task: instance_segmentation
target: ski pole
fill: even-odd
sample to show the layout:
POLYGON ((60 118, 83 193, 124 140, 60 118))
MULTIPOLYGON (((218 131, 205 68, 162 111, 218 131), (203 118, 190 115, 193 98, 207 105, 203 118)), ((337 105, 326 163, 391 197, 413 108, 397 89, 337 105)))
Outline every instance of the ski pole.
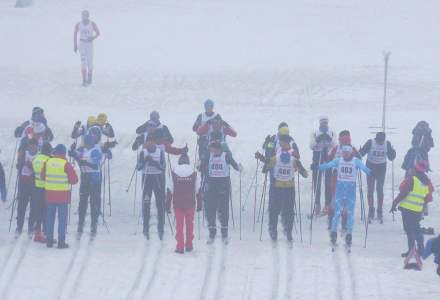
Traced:
POLYGON ((253 232, 255 232, 256 220, 256 211, 257 201, 258 183, 258 175, 259 165, 259 161, 257 158, 257 165, 255 175, 255 182, 254 199, 254 205, 253 222, 253 232))
POLYGON ((108 181, 108 200, 109 212, 109 216, 113 215, 112 214, 112 210, 111 193, 111 176, 110 165, 110 161, 111 160, 107 159, 107 163, 108 181))
MULTIPOLYGON (((239 176, 240 174, 239 181, 239 198, 240 206, 241 208, 242 202, 242 171, 240 168, 239 176)), ((239 213, 239 224, 240 240, 242 240, 242 211, 240 208, 239 213)))
POLYGON ((255 173, 250 181, 252 183, 248 186, 250 187, 247 189, 246 197, 244 199, 244 203, 242 205, 242 209, 244 212, 247 206, 247 203, 249 199, 252 189, 254 186, 254 182, 258 174, 258 160, 257 162, 257 168, 255 173))
POLYGON ((15 143, 15 147, 14 149, 12 161, 10 168, 10 170, 8 178, 7 191, 9 191, 10 186, 12 178, 13 170, 15 162, 17 150, 18 150, 18 145, 19 139, 17 138, 15 143))
MULTIPOLYGON (((12 205, 11 214, 9 222, 9 233, 11 230, 12 222, 15 210, 15 208, 18 196, 18 184, 15 185, 13 200, 12 205)), ((19 179, 19 172, 17 175, 17 183, 19 179)))
POLYGON ((110 233, 110 231, 107 223, 102 212, 100 214, 102 218, 103 225, 105 226, 107 233, 111 234, 110 233))
POLYGON ((303 242, 302 227, 302 220, 301 203, 301 193, 300 182, 299 173, 298 171, 297 177, 298 195, 298 211, 299 221, 300 237, 301 243, 303 242))
POLYGON ((231 180, 229 177, 229 198, 231 214, 231 218, 233 226, 233 229, 235 229, 235 223, 234 212, 232 200, 232 187, 231 180))
POLYGON ((266 193, 267 182, 267 178, 268 176, 266 172, 265 174, 265 178, 263 184, 263 188, 260 200, 259 212, 258 213, 257 222, 260 222, 261 213, 262 209, 263 201, 263 197, 264 197, 266 193))
MULTIPOLYGON (((266 193, 264 192, 262 202, 262 207, 263 205, 262 210, 261 222, 260 233, 260 241, 262 241, 262 237, 264 222, 265 206, 266 197, 266 193)), ((264 190, 265 191, 265 187, 264 190)), ((267 176, 267 173, 266 174, 267 176)))
MULTIPOLYGON (((394 160, 392 160, 392 198, 393 202, 395 198, 395 185, 394 168, 394 160)), ((392 219, 394 223, 395 220, 394 211, 393 213, 392 211, 392 219)))
POLYGON ((101 202, 102 215, 103 221, 105 218, 105 209, 106 203, 105 205, 106 193, 106 170, 105 159, 101 166, 101 174, 103 177, 103 181, 101 182, 102 194, 102 204, 101 202))
POLYGON ((364 214, 365 230, 364 248, 366 248, 367 242, 369 222, 366 220, 365 213, 365 206, 363 189, 362 176, 361 170, 359 173, 359 178, 360 182, 359 185, 360 191, 361 203, 363 203, 364 209, 364 214))
POLYGON ((318 173, 314 180, 313 175, 312 177, 312 187, 311 196, 310 215, 310 238, 309 242, 310 246, 312 245, 313 233, 313 220, 315 212, 316 206, 316 201, 315 196, 317 191, 318 185, 319 180, 321 171, 319 169, 319 165, 321 162, 321 157, 322 151, 320 151, 319 156, 318 162, 318 166, 316 166, 318 169, 318 173))

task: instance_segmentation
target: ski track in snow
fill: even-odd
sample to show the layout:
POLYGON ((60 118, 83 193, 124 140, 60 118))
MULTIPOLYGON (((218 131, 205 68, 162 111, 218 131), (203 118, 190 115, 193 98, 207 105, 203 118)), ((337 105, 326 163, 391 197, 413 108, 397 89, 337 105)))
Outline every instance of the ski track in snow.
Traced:
POLYGON ((342 275, 341 266, 340 264, 341 262, 339 254, 338 247, 336 247, 334 252, 332 254, 332 258, 335 272, 336 282, 335 291, 335 295, 337 300, 342 300, 344 299, 343 295, 343 291, 344 287, 342 275))
POLYGON ((285 258, 286 278, 286 285, 285 290, 284 299, 291 299, 291 292, 295 283, 294 279, 293 281, 294 276, 293 272, 295 271, 294 262, 294 258, 293 249, 291 245, 286 245, 285 248, 285 258))
POLYGON ((60 287, 55 296, 54 299, 64 299, 63 296, 66 292, 66 289, 68 289, 68 283, 72 281, 68 279, 72 276, 74 267, 75 266, 78 259, 81 248, 81 243, 82 239, 78 239, 74 249, 73 253, 65 270, 59 281, 59 285, 60 287))
POLYGON ((144 274, 148 260, 148 255, 151 249, 150 244, 146 241, 144 241, 143 246, 143 248, 141 252, 140 262, 141 262, 140 268, 136 275, 136 277, 133 282, 133 284, 127 295, 126 299, 128 300, 133 299, 137 290, 138 290, 141 283, 141 280, 144 274))
POLYGON ((202 300, 207 299, 209 294, 209 290, 211 286, 211 282, 214 280, 213 277, 214 270, 215 266, 215 261, 217 250, 217 248, 214 241, 214 244, 208 245, 208 250, 206 262, 205 267, 204 278, 201 289, 199 299, 202 300))
POLYGON ((345 257, 347 268, 348 275, 348 279, 350 283, 350 299, 358 299, 358 294, 356 282, 357 277, 357 273, 353 265, 352 260, 352 253, 346 253, 345 257))
POLYGON ((1 279, 6 268, 10 261, 11 256, 15 253, 15 249, 20 246, 20 241, 15 238, 9 243, 6 256, 1 266, 0 273, 0 277, 1 279))
POLYGON ((149 276, 146 282, 145 286, 141 291, 140 299, 149 299, 148 295, 157 278, 156 273, 160 266, 162 254, 163 254, 164 245, 164 241, 161 241, 156 254, 155 253, 155 258, 152 264, 150 272, 147 273, 149 276))
POLYGON ((280 247, 277 242, 272 249, 272 257, 273 267, 272 280, 272 284, 271 299, 274 300, 278 299, 279 286, 280 282, 280 247))
POLYGON ((215 299, 217 300, 222 299, 222 294, 225 283, 225 278, 227 259, 228 249, 228 245, 224 245, 222 242, 221 249, 220 258, 218 275, 216 282, 217 282, 216 287, 214 300, 215 299))
POLYGON ((77 273, 74 277, 72 281, 72 285, 71 290, 68 294, 67 299, 75 299, 77 298, 77 294, 80 288, 81 282, 81 281, 86 270, 88 266, 89 261, 93 253, 93 245, 95 241, 95 239, 97 238, 93 239, 90 238, 85 248, 84 249, 85 253, 79 265, 79 269, 77 273))
MULTIPOLYGON (((18 258, 14 261, 13 259, 12 261, 11 272, 8 274, 6 279, 1 279, 3 280, 1 281, 6 283, 6 285, 0 296, 0 299, 8 299, 10 289, 14 282, 17 274, 20 269, 20 266, 24 259, 32 239, 26 236, 27 237, 23 237, 20 239, 25 239, 24 242, 20 242, 19 249, 18 258)), ((10 266, 8 264, 6 267, 10 266)))

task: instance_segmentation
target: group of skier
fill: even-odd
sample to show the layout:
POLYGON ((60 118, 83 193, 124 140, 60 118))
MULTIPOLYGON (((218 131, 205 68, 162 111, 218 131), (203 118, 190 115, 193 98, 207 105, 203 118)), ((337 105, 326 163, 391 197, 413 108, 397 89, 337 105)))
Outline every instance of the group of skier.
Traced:
MULTIPOLYGON (((143 232, 146 238, 150 238, 151 201, 154 193, 158 219, 157 228, 159 239, 163 240, 167 216, 171 227, 170 212, 174 211, 176 230, 176 253, 193 251, 195 211, 203 211, 208 225, 208 244, 212 244, 216 238, 218 217, 222 241, 227 244, 229 240, 228 228, 231 198, 230 167, 241 173, 243 167, 235 161, 227 143, 226 136, 236 137, 237 133, 214 109, 214 102, 209 99, 204 102, 205 111, 198 116, 192 129, 198 135, 195 161, 191 164, 187 146, 177 147, 173 145, 174 140, 167 126, 161 123, 159 112, 152 111, 148 120, 136 129, 136 138, 131 148, 138 153, 135 172, 142 171, 142 204, 143 232), (173 168, 169 154, 179 156, 177 165, 173 168)), ((106 165, 112 157, 111 149, 116 146, 114 131, 105 114, 90 116, 84 125, 78 120, 74 125, 71 136, 74 141, 68 150, 64 145, 51 146, 54 136, 45 117, 43 108, 34 107, 30 120, 17 127, 14 133, 18 141, 16 198, 17 202, 17 236, 23 231, 27 207, 30 203, 28 232, 36 242, 46 243, 51 248, 55 242, 53 231, 55 215, 58 214, 58 248, 68 248, 65 237, 72 186, 80 181, 79 216, 77 231, 79 238, 84 230, 87 208, 90 203, 91 213, 90 232, 92 237, 96 235, 99 216, 104 217, 102 211, 102 191, 106 165), (74 165, 78 165, 80 172, 79 180, 74 165)), ((310 147, 313 154, 311 169, 312 173, 312 206, 310 218, 327 215, 331 244, 335 248, 340 222, 347 247, 351 247, 357 186, 362 184, 360 170, 367 174, 368 223, 376 219, 383 224, 384 186, 387 168, 387 160, 394 161, 396 152, 384 132, 378 132, 374 138, 366 141, 359 151, 352 145, 350 131, 344 130, 337 135, 330 129, 328 117, 322 116, 319 120, 319 128, 313 133, 310 147), (320 202, 322 183, 325 196, 324 207, 320 202), (377 207, 373 199, 376 190, 377 207), (367 157, 365 166, 362 160, 363 156, 367 157)), ((278 238, 278 220, 280 215, 284 232, 289 243, 293 242, 293 230, 298 214, 295 177, 296 173, 306 178, 310 175, 301 162, 299 147, 291 136, 288 125, 282 121, 276 134, 267 136, 263 144, 263 152, 255 152, 255 158, 264 165, 261 170, 269 184, 269 237, 275 242, 278 238)), ((433 186, 428 177, 429 165, 428 152, 434 146, 429 125, 425 122, 419 122, 413 132, 412 146, 406 156, 402 168, 407 172, 398 195, 393 201, 390 212, 401 211, 404 228, 408 238, 408 250, 401 256, 423 256, 425 248, 420 223, 422 213, 432 199, 433 186)), ((6 200, 5 171, 0 167, 0 193, 2 201, 6 200)), ((430 242, 429 250, 436 254, 436 240, 430 242)))

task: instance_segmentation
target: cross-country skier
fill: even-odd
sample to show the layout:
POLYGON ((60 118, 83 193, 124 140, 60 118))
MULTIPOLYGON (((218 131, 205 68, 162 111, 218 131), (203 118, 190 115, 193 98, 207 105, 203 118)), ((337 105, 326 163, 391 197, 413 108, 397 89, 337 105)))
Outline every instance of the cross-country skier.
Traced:
POLYGON ((50 142, 53 140, 53 135, 52 130, 48 127, 46 118, 45 117, 43 108, 38 107, 34 107, 32 111, 31 119, 22 123, 22 124, 15 129, 14 134, 15 138, 22 138, 27 137, 31 138, 34 133, 34 127, 42 127, 41 125, 42 123, 45 127, 44 133, 41 136, 42 140, 50 142))
POLYGON ((430 239, 427 241, 422 255, 423 259, 427 259, 432 253, 434 256, 434 261, 437 265, 437 273, 440 277, 440 235, 436 238, 430 239))
POLYGON ((139 154, 137 166, 137 170, 143 171, 142 181, 143 193, 142 209, 143 217, 143 233, 147 239, 149 239, 150 215, 152 194, 154 193, 156 204, 158 220, 158 235, 160 240, 163 240, 165 219, 165 170, 166 166, 165 159, 165 154, 163 150, 156 145, 156 134, 151 134, 147 136, 144 148, 139 154))
POLYGON ((150 117, 148 121, 141 125, 136 129, 136 134, 140 135, 144 135, 144 139, 146 139, 146 135, 148 135, 149 129, 147 128, 152 126, 156 129, 152 130, 155 131, 157 130, 162 132, 159 134, 161 134, 167 142, 167 143, 172 144, 174 141, 169 129, 165 124, 161 123, 159 114, 157 111, 153 111, 150 113, 150 117))
POLYGON ((42 170, 47 160, 49 159, 52 152, 52 146, 46 141, 41 148, 40 153, 32 160, 32 164, 34 176, 34 188, 32 194, 31 200, 31 204, 30 219, 32 220, 34 232, 35 232, 34 239, 35 242, 46 243, 45 228, 46 207, 45 194, 45 182, 41 176, 42 170))
POLYGON ((280 149, 279 137, 282 136, 287 136, 291 139, 290 140, 291 147, 294 152, 296 158, 300 160, 300 156, 299 149, 295 141, 290 135, 290 131, 287 123, 285 122, 281 122, 278 127, 278 131, 277 134, 273 135, 267 135, 262 147, 264 151, 265 155, 266 158, 270 158, 274 156, 280 149))
POLYGON ((221 143, 217 141, 214 141, 209 144, 209 155, 205 157, 201 164, 202 174, 206 174, 204 196, 205 211, 208 223, 209 235, 208 244, 212 244, 215 239, 217 231, 216 221, 217 215, 221 225, 221 232, 223 243, 228 244, 228 232, 229 210, 230 191, 231 187, 230 174, 230 165, 237 171, 241 171, 242 167, 236 163, 232 156, 231 152, 224 152, 222 149, 221 143))
POLYGON ((368 175, 372 175, 371 170, 364 165, 361 160, 353 156, 353 147, 346 145, 342 147, 342 158, 336 158, 330 162, 319 166, 319 170, 322 171, 328 169, 336 168, 338 176, 336 186, 335 213, 331 225, 331 241, 334 246, 336 242, 338 226, 342 211, 344 207, 347 209, 347 224, 346 245, 350 248, 352 241, 352 236, 354 213, 356 198, 356 189, 358 170, 360 169, 368 175))
POLYGON ((3 166, 0 161, 0 199, 2 202, 6 202, 7 198, 7 190, 5 182, 5 174, 3 166))
POLYGON ((98 219, 101 214, 101 203, 102 165, 105 160, 113 158, 110 150, 96 143, 95 137, 90 134, 86 134, 84 137, 84 146, 77 147, 75 143, 73 143, 69 152, 69 156, 76 160, 81 170, 80 181, 80 198, 78 211, 79 215, 78 229, 77 231, 80 236, 83 232, 84 224, 88 205, 90 200, 91 216, 91 233, 93 237, 97 232, 98 219))
POLYGON ((315 194, 315 205, 313 213, 315 216, 319 214, 321 210, 321 204, 320 200, 321 196, 321 187, 322 177, 324 177, 325 203, 330 203, 332 198, 331 187, 331 170, 328 170, 323 173, 318 169, 318 166, 323 163, 328 161, 328 155, 329 151, 335 144, 335 134, 329 127, 329 119, 326 115, 319 118, 319 128, 312 134, 310 147, 313 152, 313 161, 311 165, 312 175, 312 184, 315 194))
POLYGON ((426 173, 429 168, 428 162, 424 160, 415 161, 415 166, 411 170, 400 186, 400 192, 394 201, 390 212, 396 212, 398 206, 402 216, 403 225, 408 241, 408 251, 402 254, 402 257, 406 257, 412 250, 417 242, 418 254, 423 253, 424 241, 420 226, 420 222, 422 217, 423 208, 425 204, 432 201, 432 194, 434 190, 432 183, 426 173))
MULTIPOLYGON (((220 115, 218 113, 214 112, 214 101, 210 99, 207 99, 204 103, 204 107, 205 111, 197 116, 196 120, 192 128, 193 132, 197 133, 198 129, 203 126, 208 122, 208 121, 220 115)), ((207 154, 207 150, 209 142, 208 135, 209 134, 204 134, 206 135, 198 135, 198 141, 197 139, 198 147, 198 152, 199 158, 201 161, 202 156, 207 154)))
POLYGON ((359 151, 360 155, 363 156, 367 155, 366 165, 371 171, 372 169, 373 176, 367 177, 367 181, 368 191, 367 195, 369 208, 368 215, 368 221, 371 222, 374 218, 375 211, 374 202, 374 190, 376 185, 377 199, 377 217, 381 224, 383 221, 383 211, 384 189, 384 184, 386 175, 387 163, 387 159, 393 161, 396 156, 396 152, 389 141, 387 140, 384 132, 377 132, 375 139, 369 139, 359 151))
POLYGON ((66 242, 66 234, 68 211, 68 204, 71 198, 71 185, 78 183, 78 177, 73 167, 66 159, 66 147, 60 143, 54 149, 52 153, 52 157, 47 160, 44 164, 41 173, 41 178, 44 182, 45 193, 45 197, 47 208, 46 224, 47 244, 46 242, 48 248, 52 248, 54 243, 54 226, 56 214, 58 216, 58 243, 57 248, 62 249, 68 248, 68 244, 66 242))
MULTIPOLYGON (((190 161, 188 155, 184 154, 179 157, 178 164, 172 171, 173 187, 173 192, 168 189, 167 196, 167 211, 170 212, 172 203, 176 220, 176 239, 177 243, 175 252, 182 254, 186 251, 190 253, 193 249, 194 227, 194 217, 196 205, 196 191, 197 173, 190 164, 190 161)), ((197 204, 198 209, 201 208, 199 202, 197 204)))
MULTIPOLYGON (((34 177, 32 165, 32 161, 38 153, 38 141, 35 139, 25 139, 27 138, 21 140, 21 145, 19 146, 17 162, 17 168, 19 176, 18 180, 18 190, 17 199, 18 203, 17 208, 17 221, 16 236, 22 233, 27 207, 30 202, 34 188, 34 177)), ((28 222, 28 233, 29 235, 33 234, 33 225, 32 218, 29 217, 28 222)))
POLYGON ((81 60, 82 84, 84 86, 90 85, 92 83, 93 69, 93 41, 100 36, 100 32, 95 22, 91 21, 88 16, 90 16, 89 11, 85 10, 81 14, 81 21, 75 25, 74 34, 74 51, 75 53, 79 50, 81 60), (79 34, 79 46, 78 43, 78 32, 79 34))
POLYGON ((278 233, 277 229, 279 216, 281 213, 282 222, 287 240, 293 242, 292 229, 293 229, 295 205, 295 172, 299 171, 304 178, 308 177, 307 171, 304 168, 301 163, 296 157, 295 152, 290 145, 292 138, 288 135, 279 135, 276 142, 279 143, 279 150, 268 161, 264 155, 257 152, 255 157, 264 163, 263 172, 271 171, 271 181, 269 193, 269 233, 272 241, 276 241, 278 237, 278 233))
POLYGON ((420 121, 412 131, 413 137, 411 143, 412 147, 408 151, 404 158, 404 161, 402 165, 402 169, 407 173, 413 168, 416 161, 419 160, 425 160, 429 162, 429 152, 434 146, 434 142, 432 136, 432 131, 426 121, 420 121))

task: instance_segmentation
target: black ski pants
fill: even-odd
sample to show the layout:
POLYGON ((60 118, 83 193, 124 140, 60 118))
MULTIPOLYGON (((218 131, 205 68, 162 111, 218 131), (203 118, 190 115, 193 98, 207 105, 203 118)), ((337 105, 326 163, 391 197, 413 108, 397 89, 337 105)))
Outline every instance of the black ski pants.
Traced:
POLYGON ((271 185, 269 192, 269 230, 272 236, 275 237, 277 236, 277 232, 278 220, 280 214, 281 216, 282 224, 286 233, 292 233, 293 225, 294 221, 295 199, 295 190, 293 187, 289 188, 278 188, 271 185))
POLYGON ((402 215, 403 227, 405 232, 407 236, 408 244, 408 251, 411 251, 417 241, 417 247, 420 252, 424 250, 424 237, 421 230, 420 223, 422 215, 423 214, 402 208, 400 210, 402 215))
POLYGON ((91 231, 96 233, 98 220, 99 216, 101 213, 101 180, 102 182, 101 174, 93 173, 82 173, 81 176, 80 190, 79 211, 79 220, 78 229, 82 230, 84 225, 88 206, 90 202, 91 216, 91 231))
POLYGON ((46 211, 45 194, 45 190, 41 188, 34 187, 32 195, 31 203, 30 204, 31 208, 30 213, 30 219, 32 224, 32 228, 35 230, 41 230, 45 227, 46 211))
MULTIPOLYGON (((21 233, 23 229, 26 213, 27 208, 29 203, 31 202, 32 196, 34 189, 34 185, 32 181, 25 181, 20 179, 18 185, 18 189, 17 202, 18 200, 17 209, 17 233, 21 233)), ((31 218, 29 214, 28 223, 28 232, 31 233, 33 232, 33 223, 31 218)))
POLYGON ((143 221, 143 233, 149 233, 149 227, 151 211, 151 200, 153 192, 155 199, 157 211, 158 223, 157 227, 159 235, 163 234, 164 230, 165 218, 165 178, 164 174, 143 174, 143 199, 142 203, 143 221))
POLYGON ((216 221, 218 216, 221 227, 221 232, 223 237, 227 237, 228 233, 229 210, 230 188, 230 177, 225 177, 223 178, 207 178, 206 193, 204 198, 205 202, 205 212, 208 224, 209 232, 211 238, 215 237, 217 230, 217 226, 216 221))
POLYGON ((374 193, 376 187, 377 199, 377 211, 382 212, 383 203, 384 199, 384 185, 386 174, 386 164, 382 164, 378 165, 367 162, 367 166, 372 172, 373 176, 367 176, 367 193, 368 203, 370 210, 374 210, 374 193))

